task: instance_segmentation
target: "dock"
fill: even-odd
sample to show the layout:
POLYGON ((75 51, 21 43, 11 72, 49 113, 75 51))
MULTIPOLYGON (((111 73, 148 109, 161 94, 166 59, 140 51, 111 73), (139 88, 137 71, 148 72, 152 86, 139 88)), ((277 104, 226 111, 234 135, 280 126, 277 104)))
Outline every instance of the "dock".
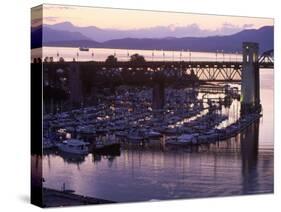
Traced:
POLYGON ((116 203, 113 201, 96 198, 85 196, 80 195, 66 192, 52 189, 48 188, 43 188, 43 207, 54 207, 83 205, 96 204, 105 204, 116 203))

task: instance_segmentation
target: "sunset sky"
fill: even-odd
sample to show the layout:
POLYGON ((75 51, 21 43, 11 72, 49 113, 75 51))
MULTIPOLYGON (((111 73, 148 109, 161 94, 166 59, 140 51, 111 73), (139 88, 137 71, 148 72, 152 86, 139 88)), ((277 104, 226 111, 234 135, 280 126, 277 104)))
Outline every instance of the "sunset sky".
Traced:
MULTIPOLYGON (((236 17, 230 16, 204 15, 187 13, 165 12, 152 11, 132 10, 88 7, 51 5, 47 5, 44 5, 43 23, 51 25, 64 22, 69 22, 76 26, 82 27, 93 26, 104 29, 132 30, 139 29, 145 29, 157 27, 164 27, 171 32, 178 30, 186 30, 188 27, 189 32, 193 30, 195 34, 190 33, 189 36, 193 36, 198 34, 198 36, 219 35, 224 35, 233 34, 242 30, 245 29, 259 28, 266 25, 273 25, 273 19, 269 18, 236 17), (203 33, 198 33, 198 31, 203 33)), ((39 17, 36 13, 40 14, 40 6, 38 10, 33 11, 32 19, 33 17, 32 26, 35 26, 42 23, 39 17)))
POLYGON ((206 29, 213 29, 218 28, 225 24, 229 24, 241 27, 246 26, 253 28, 258 28, 265 25, 273 25, 273 19, 267 18, 254 18, 244 17, 222 16, 207 15, 191 14, 185 13, 144 11, 138 10, 125 10, 102 8, 86 7, 68 6, 48 5, 44 5, 44 21, 49 24, 59 23, 60 22, 69 21, 78 26, 89 26, 94 25, 101 28, 116 28, 123 29, 144 28, 158 26, 165 26, 170 25, 183 26, 193 24, 197 24, 206 29))

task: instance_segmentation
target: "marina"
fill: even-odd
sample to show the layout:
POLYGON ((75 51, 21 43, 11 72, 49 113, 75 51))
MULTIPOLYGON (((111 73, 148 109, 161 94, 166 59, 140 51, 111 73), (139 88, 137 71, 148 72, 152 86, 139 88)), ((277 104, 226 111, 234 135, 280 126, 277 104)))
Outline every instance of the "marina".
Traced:
POLYGON ((211 137, 210 142, 231 137, 240 132, 241 129, 254 120, 250 116, 242 120, 237 119, 234 124, 219 129, 215 129, 220 123, 228 119, 226 115, 221 113, 220 108, 225 107, 222 102, 215 103, 211 102, 204 103, 202 99, 197 99, 196 94, 198 92, 191 89, 186 89, 180 90, 168 89, 166 98, 167 104, 163 111, 153 112, 151 102, 152 97, 150 94, 152 90, 141 88, 137 89, 128 87, 125 93, 119 95, 106 97, 111 101, 107 101, 107 105, 103 104, 96 107, 90 107, 54 114, 56 115, 46 115, 44 121, 46 128, 45 134, 46 140, 50 140, 50 137, 57 139, 52 139, 61 150, 67 143, 66 138, 75 138, 84 140, 92 145, 92 149, 98 149, 124 142, 135 143, 144 143, 154 139, 163 140, 163 136, 181 136, 185 133, 194 134, 194 142, 191 144, 198 144, 211 137), (230 128, 235 130, 228 133, 230 128), (141 104, 134 104, 134 102, 141 102, 141 104), (177 107, 179 103, 182 107, 177 107))
MULTIPOLYGON (((112 102, 94 107, 87 107, 72 111, 46 115, 44 120, 47 126, 51 125, 51 132, 45 131, 47 138, 54 137, 52 141, 58 142, 68 137, 74 137, 89 143, 89 153, 85 155, 66 154, 55 148, 46 151, 43 159, 45 180, 44 185, 49 188, 59 189, 63 183, 75 191, 75 193, 119 202, 140 200, 181 198, 192 197, 204 197, 216 195, 245 194, 260 192, 264 193, 271 192, 274 184, 268 183, 261 187, 257 186, 258 182, 272 182, 273 175, 255 175, 252 170, 267 170, 272 173, 273 165, 273 137, 268 137, 272 128, 268 128, 264 123, 273 123, 272 106, 267 105, 263 107, 263 116, 257 115, 251 115, 244 118, 240 118, 240 102, 234 98, 228 106, 220 105, 219 98, 223 99, 225 92, 219 94, 209 93, 209 98, 214 98, 213 107, 209 107, 208 101, 200 99, 205 95, 198 90, 188 89, 178 90, 177 95, 173 94, 173 89, 167 89, 166 93, 170 111, 154 113, 149 109, 144 110, 144 104, 149 108, 151 99, 151 90, 146 88, 139 90, 127 88, 123 95, 117 95, 113 113, 113 106, 110 110, 112 102), (127 177, 127 188, 148 191, 152 194, 143 196, 139 192, 128 198, 118 181, 122 180, 121 173, 125 173, 127 177), (168 143, 172 141, 177 142, 180 137, 187 134, 192 134, 197 141, 182 145, 168 143), (196 107, 186 103, 189 112, 183 112, 176 101, 168 97, 194 101, 196 107), (96 181, 89 187, 73 185, 73 179, 82 178, 86 186, 89 182, 88 175, 96 181), (55 172, 62 173, 70 171, 76 174, 73 176, 57 180, 55 172), (115 148, 95 149, 96 142, 102 148, 107 144, 116 143, 115 148), (206 186, 197 184, 196 178, 205 176, 206 186), (140 99, 149 100, 134 108, 129 108, 140 99), (111 186, 107 186, 107 175, 115 178, 111 186), (247 168, 244 164, 246 159, 253 165, 247 168), (185 190, 181 185, 181 178, 186 180, 185 190), (148 179, 157 179, 158 184, 151 184, 148 179), (220 179, 225 182, 219 187, 216 182, 220 179), (252 185, 248 185, 247 180, 252 175, 252 185), (174 184, 167 184, 171 179, 175 180, 174 184), (194 174, 189 175, 187 170, 193 170, 194 174), (177 195, 167 192, 171 190, 178 193, 177 195), (258 166, 255 154, 259 155, 258 166), (211 173, 208 167, 216 168, 211 173), (168 174, 176 172, 178 177, 168 174), (222 167, 217 164, 229 164, 222 167), (139 183, 143 188, 135 186, 139 183), (233 167, 230 173, 229 167, 233 167), (231 178, 228 173, 235 177, 231 178), (146 187, 149 183, 151 188, 146 187), (217 120, 218 124, 213 124, 217 120), (221 186, 224 191, 220 190, 221 186)), ((273 75, 265 71, 261 71, 264 80, 261 81, 261 102, 268 101, 273 95, 271 80, 273 75)), ((239 84, 235 84, 236 88, 240 91, 239 84)))

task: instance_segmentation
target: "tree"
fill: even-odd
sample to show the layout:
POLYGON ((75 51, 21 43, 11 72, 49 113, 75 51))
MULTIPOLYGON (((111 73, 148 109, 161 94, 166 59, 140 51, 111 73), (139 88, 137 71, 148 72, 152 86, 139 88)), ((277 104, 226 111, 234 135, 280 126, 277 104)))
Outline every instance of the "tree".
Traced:
POLYGON ((105 61, 105 63, 110 64, 116 64, 117 62, 117 58, 113 55, 109 55, 105 61))
POLYGON ((136 63, 144 63, 145 61, 145 60, 144 56, 140 55, 136 53, 136 54, 131 55, 130 60, 131 62, 136 63))
POLYGON ((59 60, 59 62, 64 62, 64 58, 62 57, 60 57, 59 60))

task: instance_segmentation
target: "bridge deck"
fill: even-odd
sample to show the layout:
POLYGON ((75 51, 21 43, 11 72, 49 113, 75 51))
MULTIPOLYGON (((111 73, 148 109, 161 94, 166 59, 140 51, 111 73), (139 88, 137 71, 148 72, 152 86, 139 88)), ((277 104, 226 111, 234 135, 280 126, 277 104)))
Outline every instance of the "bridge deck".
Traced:
MULTIPOLYGON (((110 68, 114 67, 119 68, 149 68, 168 67, 195 68, 195 67, 214 68, 223 68, 221 67, 230 68, 241 68, 242 66, 242 62, 240 61, 226 61, 222 62, 210 61, 146 61, 141 63, 126 61, 118 61, 115 63, 108 63, 101 61, 89 61, 83 62, 79 61, 79 63, 84 64, 90 64, 96 67, 97 68, 104 68, 108 67, 110 68)), ((263 63, 259 63, 259 67, 262 68, 266 68, 270 69, 274 68, 274 66, 273 62, 261 62, 263 63)), ((67 65, 74 62, 53 62, 52 64, 62 65, 63 64, 67 65)))
MULTIPOLYGON (((113 76, 117 74, 123 72, 127 74, 132 74, 131 78, 132 77, 140 77, 141 73, 150 75, 156 73, 161 73, 169 77, 174 80, 173 76, 175 77, 182 78, 183 75, 195 75, 199 80, 204 81, 235 81, 239 82, 241 79, 241 72, 243 72, 242 67, 243 65, 241 61, 227 61, 223 62, 207 61, 149 61, 141 62, 119 61, 112 63, 103 62, 95 61, 88 61, 86 62, 52 62, 44 63, 43 67, 47 70, 67 69, 73 65, 78 65, 83 70, 89 70, 90 72, 93 70, 98 74, 106 76, 113 76), (136 76, 133 73, 138 72, 136 76)), ((272 69, 275 65, 272 63, 264 62, 258 64, 259 68, 272 69)))

